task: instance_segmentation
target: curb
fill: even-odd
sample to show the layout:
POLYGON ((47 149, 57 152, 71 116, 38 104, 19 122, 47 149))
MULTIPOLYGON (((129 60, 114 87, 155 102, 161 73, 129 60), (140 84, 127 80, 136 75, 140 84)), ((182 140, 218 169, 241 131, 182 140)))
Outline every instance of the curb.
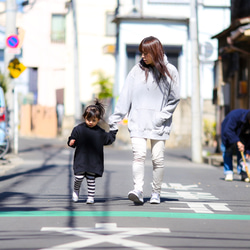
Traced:
POLYGON ((19 165, 23 163, 24 161, 23 159, 14 154, 6 154, 4 159, 2 160, 0 160, 0 176, 3 176, 6 172, 19 165))

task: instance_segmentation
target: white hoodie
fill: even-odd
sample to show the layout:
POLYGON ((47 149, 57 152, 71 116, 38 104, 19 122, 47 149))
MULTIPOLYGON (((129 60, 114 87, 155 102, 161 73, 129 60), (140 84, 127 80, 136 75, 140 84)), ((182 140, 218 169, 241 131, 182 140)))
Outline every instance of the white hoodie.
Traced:
POLYGON ((110 116, 109 120, 110 130, 117 130, 117 123, 121 121, 128 114, 128 129, 130 133, 130 137, 135 137, 159 140, 164 140, 168 139, 171 130, 173 113, 177 106, 180 100, 179 91, 179 77, 176 67, 169 63, 165 55, 164 60, 167 66, 169 72, 172 78, 167 77, 167 83, 164 83, 161 79, 159 87, 153 76, 151 67, 146 82, 145 73, 140 67, 140 63, 136 64, 129 73, 120 95, 113 114, 110 116))

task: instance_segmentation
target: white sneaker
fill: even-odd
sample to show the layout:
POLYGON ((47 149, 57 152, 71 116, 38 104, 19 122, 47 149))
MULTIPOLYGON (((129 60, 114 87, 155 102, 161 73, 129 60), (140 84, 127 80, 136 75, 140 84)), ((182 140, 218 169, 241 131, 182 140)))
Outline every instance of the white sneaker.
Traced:
POLYGON ((94 204, 94 198, 92 197, 88 197, 86 203, 87 204, 94 204))
POLYGON ((72 198, 73 202, 77 202, 79 198, 79 191, 74 190, 72 194, 72 198))
POLYGON ((248 183, 250 182, 250 180, 247 176, 247 179, 246 177, 244 181, 248 183))
POLYGON ((226 174, 225 179, 225 181, 233 181, 233 174, 229 173, 230 174, 226 174))
POLYGON ((133 190, 134 191, 130 191, 128 194, 128 199, 129 199, 134 202, 134 203, 139 205, 140 203, 140 205, 144 203, 143 197, 143 193, 141 191, 133 190))
POLYGON ((150 204, 160 204, 160 195, 157 193, 152 193, 150 201, 150 204))

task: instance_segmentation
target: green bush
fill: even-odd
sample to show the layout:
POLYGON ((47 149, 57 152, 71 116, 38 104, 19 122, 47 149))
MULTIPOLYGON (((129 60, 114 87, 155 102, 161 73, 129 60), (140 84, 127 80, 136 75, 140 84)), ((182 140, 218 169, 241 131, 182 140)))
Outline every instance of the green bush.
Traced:
POLYGON ((97 70, 92 73, 92 75, 96 75, 97 77, 97 81, 92 84, 94 86, 99 86, 99 92, 97 97, 99 98, 97 99, 103 99, 112 98, 113 96, 113 83, 111 81, 111 77, 106 76, 104 72, 101 70, 97 70))
POLYGON ((5 75, 0 72, 0 85, 3 89, 4 93, 8 92, 7 91, 7 81, 5 76, 3 76, 5 75))
POLYGON ((215 140, 216 136, 216 123, 211 121, 207 119, 204 119, 203 124, 204 124, 203 126, 203 130, 205 137, 207 141, 214 140, 215 140))

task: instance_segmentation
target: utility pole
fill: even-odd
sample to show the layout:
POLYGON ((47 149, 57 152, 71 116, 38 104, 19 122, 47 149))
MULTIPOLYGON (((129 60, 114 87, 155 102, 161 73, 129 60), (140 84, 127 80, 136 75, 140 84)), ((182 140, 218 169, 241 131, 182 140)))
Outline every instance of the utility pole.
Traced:
POLYGON ((201 119, 201 115, 200 88, 200 84, 199 63, 198 34, 197 11, 197 0, 191 0, 190 3, 191 16, 190 19, 190 32, 192 52, 192 83, 193 81, 192 90, 192 143, 191 141, 192 147, 192 161, 198 163, 202 163, 202 143, 201 136, 202 138, 201 119))
POLYGON ((74 94, 75 112, 75 122, 79 121, 81 117, 80 97, 79 82, 79 67, 78 48, 78 32, 77 25, 76 0, 72 0, 72 6, 73 18, 74 42, 74 90, 75 96, 74 94))
MULTIPOLYGON (((14 88, 12 79, 9 77, 8 70, 8 64, 14 57, 16 55, 9 52, 7 47, 5 47, 4 60, 4 73, 5 77, 7 80, 7 91, 6 95, 7 99, 7 103, 9 111, 9 125, 10 127, 9 131, 11 139, 15 139, 11 142, 11 147, 14 147, 15 154, 17 150, 16 147, 17 138, 15 138, 14 137, 14 129, 17 124, 13 124, 15 123, 14 118, 14 107, 16 106, 14 101, 14 88)), ((6 0, 6 23, 5 25, 6 27, 5 31, 6 39, 9 35, 16 34, 16 0, 6 0)))

